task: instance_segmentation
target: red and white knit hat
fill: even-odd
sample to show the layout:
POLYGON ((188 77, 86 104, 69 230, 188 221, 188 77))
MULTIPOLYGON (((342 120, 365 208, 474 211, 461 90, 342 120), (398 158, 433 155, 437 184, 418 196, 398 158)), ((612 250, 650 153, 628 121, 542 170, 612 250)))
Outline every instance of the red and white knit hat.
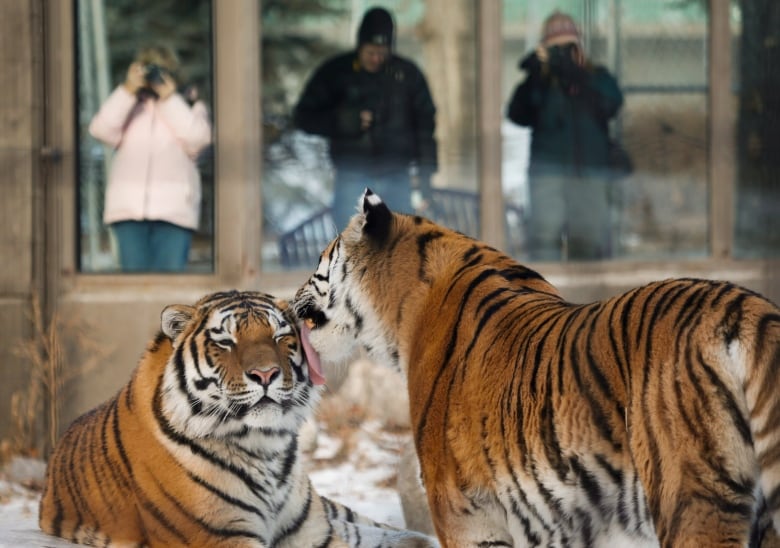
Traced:
POLYGON ((547 44, 553 43, 558 44, 572 42, 580 44, 581 36, 578 28, 572 17, 560 11, 554 11, 544 22, 542 34, 542 43, 547 44))

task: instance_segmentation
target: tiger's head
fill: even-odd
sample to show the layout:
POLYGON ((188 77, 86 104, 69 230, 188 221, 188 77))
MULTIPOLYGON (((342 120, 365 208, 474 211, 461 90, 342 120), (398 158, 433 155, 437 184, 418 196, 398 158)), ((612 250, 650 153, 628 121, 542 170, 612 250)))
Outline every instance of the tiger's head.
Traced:
POLYGON ((315 272, 298 291, 293 302, 296 313, 310 329, 302 333, 324 360, 332 364, 345 363, 361 348, 374 360, 407 372, 405 341, 412 339, 403 330, 417 328, 404 320, 416 316, 430 287, 426 272, 440 264, 450 263, 451 259, 434 242, 438 239, 457 233, 420 217, 392 212, 378 195, 367 188, 359 202, 360 212, 353 217, 345 230, 324 248, 315 272))
POLYGON ((263 293, 231 291, 212 294, 202 298, 194 305, 169 305, 161 314, 162 334, 171 340, 172 352, 165 367, 162 388, 159 394, 162 412, 173 429, 192 438, 204 437, 219 438, 245 434, 253 429, 296 430, 309 416, 319 396, 318 386, 324 382, 316 356, 307 361, 300 339, 296 319, 287 303, 263 293))

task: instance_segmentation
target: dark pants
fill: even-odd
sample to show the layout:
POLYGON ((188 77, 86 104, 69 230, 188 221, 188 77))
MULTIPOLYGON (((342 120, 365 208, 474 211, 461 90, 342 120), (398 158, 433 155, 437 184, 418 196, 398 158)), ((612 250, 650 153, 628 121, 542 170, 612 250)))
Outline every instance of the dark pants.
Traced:
POLYGON ((167 272, 184 270, 188 260, 193 231, 164 221, 148 221, 124 221, 115 223, 111 226, 118 241, 120 265, 121 270, 129 272, 167 272))
POLYGON ((604 176, 596 175, 584 177, 577 177, 560 174, 537 174, 530 177, 530 207, 528 223, 529 259, 544 261, 579 260, 595 260, 609 257, 611 250, 611 223, 608 197, 610 183, 604 176))

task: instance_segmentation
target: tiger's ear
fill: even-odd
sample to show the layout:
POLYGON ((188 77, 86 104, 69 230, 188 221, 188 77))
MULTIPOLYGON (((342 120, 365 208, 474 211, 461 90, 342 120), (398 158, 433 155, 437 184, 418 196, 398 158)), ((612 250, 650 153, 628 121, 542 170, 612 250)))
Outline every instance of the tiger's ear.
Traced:
POLYGON ((273 302, 279 309, 286 320, 295 326, 299 321, 299 319, 296 312, 292 301, 287 299, 278 299, 273 302))
POLYGON ((379 241, 384 241, 389 234, 392 221, 392 214, 390 210, 378 195, 374 193, 370 188, 366 188, 362 198, 362 209, 365 219, 365 223, 363 227, 363 232, 368 236, 379 241))
POLYGON ((196 310, 194 307, 185 305, 169 305, 164 308, 161 314, 161 328, 164 334, 173 340, 182 333, 185 327, 194 315, 196 310))
POLYGON ((292 323, 296 323, 295 314, 291 300, 280 298, 274 300, 274 304, 279 310, 286 319, 292 323))

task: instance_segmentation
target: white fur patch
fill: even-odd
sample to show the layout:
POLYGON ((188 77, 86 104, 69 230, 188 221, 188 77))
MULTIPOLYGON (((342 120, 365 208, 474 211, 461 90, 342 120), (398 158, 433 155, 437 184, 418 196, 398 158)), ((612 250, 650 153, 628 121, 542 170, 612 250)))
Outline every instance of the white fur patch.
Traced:
POLYGON ((372 194, 368 195, 364 194, 364 199, 369 202, 372 206, 376 206, 382 203, 383 201, 380 196, 376 194, 372 194))

